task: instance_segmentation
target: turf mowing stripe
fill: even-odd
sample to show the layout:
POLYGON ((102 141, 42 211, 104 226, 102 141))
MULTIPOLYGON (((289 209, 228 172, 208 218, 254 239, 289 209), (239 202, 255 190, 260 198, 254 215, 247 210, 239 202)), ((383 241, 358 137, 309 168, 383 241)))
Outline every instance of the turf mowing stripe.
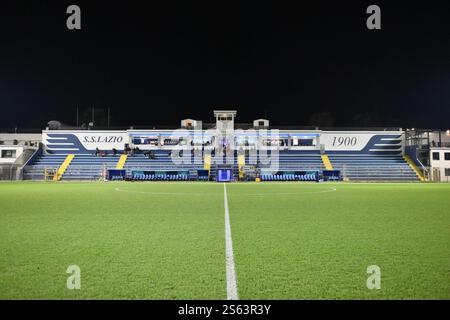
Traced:
POLYGON ((228 205, 226 184, 224 182, 224 199, 225 221, 225 229, 226 251, 226 267, 227 289, 227 300, 238 300, 237 283, 235 268, 233 250, 232 243, 231 230, 229 216, 229 210, 228 205))

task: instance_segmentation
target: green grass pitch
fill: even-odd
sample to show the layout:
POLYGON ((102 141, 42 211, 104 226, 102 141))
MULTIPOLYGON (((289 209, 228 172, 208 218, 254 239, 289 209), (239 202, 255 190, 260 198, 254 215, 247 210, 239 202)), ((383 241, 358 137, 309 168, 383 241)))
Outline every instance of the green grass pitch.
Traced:
MULTIPOLYGON (((224 186, 218 183, 47 183, 0 183, 0 299, 226 299, 225 237, 224 228, 224 186), (81 290, 69 290, 66 286, 68 265, 78 265, 81 270, 81 290)), ((450 184, 429 184, 271 183, 236 183, 226 185, 227 191, 239 299, 450 299, 450 184), (381 268, 381 289, 369 290, 366 285, 367 269, 372 264, 381 268)))

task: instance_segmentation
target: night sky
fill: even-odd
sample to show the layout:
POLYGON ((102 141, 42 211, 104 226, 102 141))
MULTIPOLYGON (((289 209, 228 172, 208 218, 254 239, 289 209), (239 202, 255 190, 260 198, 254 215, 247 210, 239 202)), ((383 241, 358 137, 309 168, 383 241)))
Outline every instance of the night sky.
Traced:
POLYGON ((111 109, 111 126, 148 125, 178 125, 180 120, 188 117, 209 122, 214 108, 232 108, 238 110, 237 122, 250 122, 257 118, 268 118, 275 125, 310 125, 450 128, 450 1, 314 1, 314 5, 298 1, 298 6, 280 7, 266 7, 257 3, 243 7, 223 0, 207 7, 173 3, 169 6, 144 6, 144 1, 85 1, 2 1, 0 7, 0 128, 43 128, 50 119, 74 125, 77 105, 85 118, 87 108, 111 109), (66 7, 71 4, 80 5, 82 13, 82 31, 71 31, 66 28, 66 7), (382 29, 373 31, 366 28, 366 7, 371 4, 380 5, 382 14, 382 29))

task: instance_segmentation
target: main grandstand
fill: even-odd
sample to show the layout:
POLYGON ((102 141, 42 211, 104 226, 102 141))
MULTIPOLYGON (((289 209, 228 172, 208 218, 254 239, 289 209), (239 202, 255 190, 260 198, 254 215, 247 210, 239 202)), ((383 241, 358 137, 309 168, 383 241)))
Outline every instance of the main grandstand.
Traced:
POLYGON ((20 176, 25 180, 95 180, 108 178, 114 170, 121 172, 112 178, 140 180, 218 180, 217 170, 230 172, 230 180, 241 181, 341 180, 348 181, 401 181, 416 182, 424 179, 424 169, 419 160, 407 154, 405 146, 405 132, 401 129, 368 130, 364 131, 279 129, 269 126, 269 121, 264 119, 255 120, 253 126, 244 128, 235 122, 237 112, 232 110, 218 110, 213 112, 217 121, 203 130, 201 121, 187 119, 182 121, 180 127, 169 130, 138 130, 134 129, 122 130, 43 130, 39 147, 26 159, 20 176))

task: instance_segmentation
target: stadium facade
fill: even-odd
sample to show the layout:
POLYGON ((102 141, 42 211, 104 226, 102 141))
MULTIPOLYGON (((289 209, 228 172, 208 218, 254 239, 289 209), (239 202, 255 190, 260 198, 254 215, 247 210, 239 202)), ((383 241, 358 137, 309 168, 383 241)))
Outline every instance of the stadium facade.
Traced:
POLYGON ((214 112, 216 122, 204 130, 201 120, 183 119, 179 128, 142 130, 133 129, 121 130, 81 130, 77 129, 59 130, 44 129, 41 135, 22 135, 19 141, 27 141, 24 147, 15 141, 14 146, 0 145, 2 150, 3 178, 7 176, 4 164, 9 163, 9 178, 32 180, 50 179, 55 180, 98 180, 110 176, 114 178, 140 180, 228 180, 287 181, 310 180, 387 181, 426 181, 434 168, 426 165, 432 163, 436 152, 443 152, 439 164, 442 168, 441 180, 445 181, 447 170, 445 146, 431 146, 440 150, 429 153, 431 160, 425 160, 419 156, 424 146, 417 143, 418 139, 406 130, 399 129, 367 130, 301 130, 272 128, 266 119, 255 120, 252 126, 243 127, 235 123, 237 112, 230 110, 218 110, 214 112))

